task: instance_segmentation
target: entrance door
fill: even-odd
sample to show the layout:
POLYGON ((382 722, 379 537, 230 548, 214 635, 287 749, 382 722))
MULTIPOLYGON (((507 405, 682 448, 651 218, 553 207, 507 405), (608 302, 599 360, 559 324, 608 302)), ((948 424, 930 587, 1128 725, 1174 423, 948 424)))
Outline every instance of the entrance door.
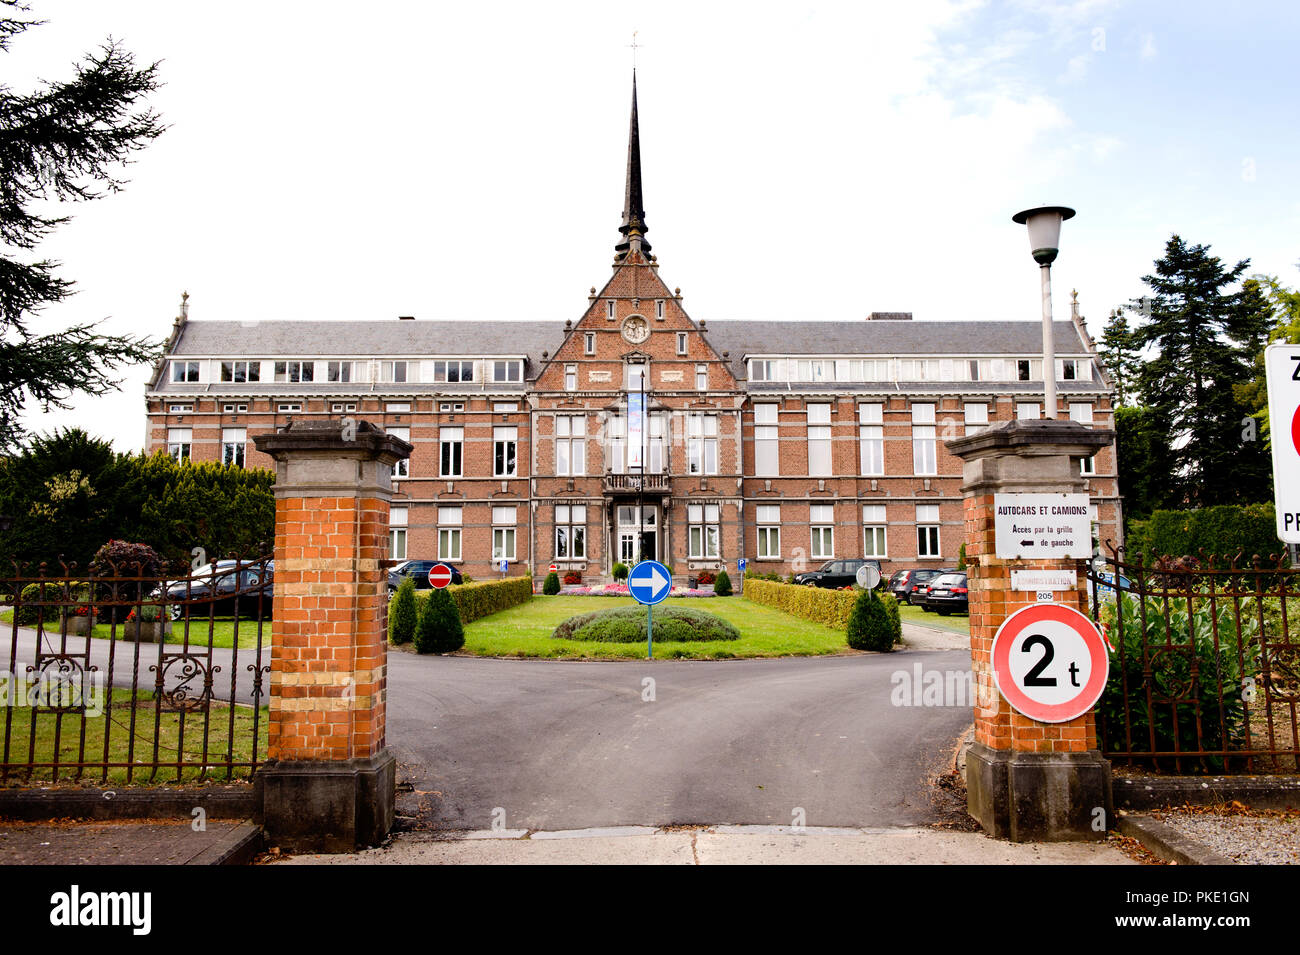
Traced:
POLYGON ((641 528, 642 534, 638 535, 638 525, 637 519, 638 505, 620 505, 617 509, 617 533, 619 560, 630 565, 646 559, 657 559, 658 506, 647 504, 640 507, 642 515, 641 528), (638 536, 640 537, 641 545, 638 551, 638 536))

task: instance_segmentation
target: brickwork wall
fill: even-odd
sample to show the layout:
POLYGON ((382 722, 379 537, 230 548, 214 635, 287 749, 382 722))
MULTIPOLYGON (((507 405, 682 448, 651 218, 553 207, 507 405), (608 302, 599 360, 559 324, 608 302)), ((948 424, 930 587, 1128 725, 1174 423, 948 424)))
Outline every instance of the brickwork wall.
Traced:
POLYGON ((273 614, 277 639, 272 643, 268 758, 275 760, 338 760, 371 756, 383 749, 386 706, 386 574, 380 565, 388 550, 388 502, 370 498, 282 497, 277 499, 275 540, 276 580, 273 614))

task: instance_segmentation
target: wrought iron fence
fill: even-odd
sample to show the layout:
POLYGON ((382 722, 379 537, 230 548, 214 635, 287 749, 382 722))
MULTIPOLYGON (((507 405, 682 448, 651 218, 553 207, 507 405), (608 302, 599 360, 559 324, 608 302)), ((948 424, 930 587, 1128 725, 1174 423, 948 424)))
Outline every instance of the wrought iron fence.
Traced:
POLYGON ((1126 764, 1182 773, 1288 773, 1300 770, 1300 726, 1296 720, 1300 696, 1300 640, 1296 619, 1300 612, 1300 570, 1286 566, 1284 558, 1205 555, 1128 563, 1112 548, 1110 556, 1099 559, 1087 571, 1093 615, 1111 646, 1111 675, 1098 708, 1098 730, 1103 753, 1126 764))
POLYGON ((30 572, 15 564, 13 575, 0 581, 10 617, 7 660, 0 674, 0 711, 4 729, 0 783, 79 781, 109 784, 197 782, 231 779, 251 774, 266 758, 265 678, 269 670, 274 563, 268 556, 250 560, 233 558, 171 575, 146 573, 146 567, 109 565, 106 573, 78 575, 76 564, 60 565, 56 576, 45 563, 30 572))

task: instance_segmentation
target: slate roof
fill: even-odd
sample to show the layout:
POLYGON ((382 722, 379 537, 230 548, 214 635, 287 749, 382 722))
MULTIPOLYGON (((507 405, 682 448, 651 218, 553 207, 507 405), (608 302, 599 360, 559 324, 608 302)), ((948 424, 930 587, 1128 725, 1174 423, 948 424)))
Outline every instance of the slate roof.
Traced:
MULTIPOLYGON (((734 375, 744 377, 743 358, 747 355, 783 355, 806 354, 832 356, 862 355, 895 356, 913 355, 996 356, 1042 354, 1042 324, 1038 321, 869 321, 843 322, 819 321, 707 321, 705 335, 720 355, 727 350, 734 375)), ((1057 357, 1087 357, 1090 353, 1071 321, 1054 321, 1057 357)))

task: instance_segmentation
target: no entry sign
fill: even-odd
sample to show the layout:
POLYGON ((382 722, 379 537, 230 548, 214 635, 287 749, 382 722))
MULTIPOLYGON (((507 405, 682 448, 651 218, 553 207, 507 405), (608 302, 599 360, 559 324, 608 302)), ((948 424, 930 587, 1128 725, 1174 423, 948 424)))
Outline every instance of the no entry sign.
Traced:
POLYGON ((451 583, 453 573, 451 568, 444 564, 437 564, 429 570, 428 579, 431 586, 436 589, 442 589, 446 587, 451 583))
POLYGON ((1043 603, 1023 608, 1006 619, 995 636, 991 653, 994 678, 998 689, 1016 711, 1037 721, 1048 723, 1066 722, 1088 712, 1100 697, 1108 677, 1109 659, 1102 636, 1090 620, 1077 610, 1059 604, 1043 603))

